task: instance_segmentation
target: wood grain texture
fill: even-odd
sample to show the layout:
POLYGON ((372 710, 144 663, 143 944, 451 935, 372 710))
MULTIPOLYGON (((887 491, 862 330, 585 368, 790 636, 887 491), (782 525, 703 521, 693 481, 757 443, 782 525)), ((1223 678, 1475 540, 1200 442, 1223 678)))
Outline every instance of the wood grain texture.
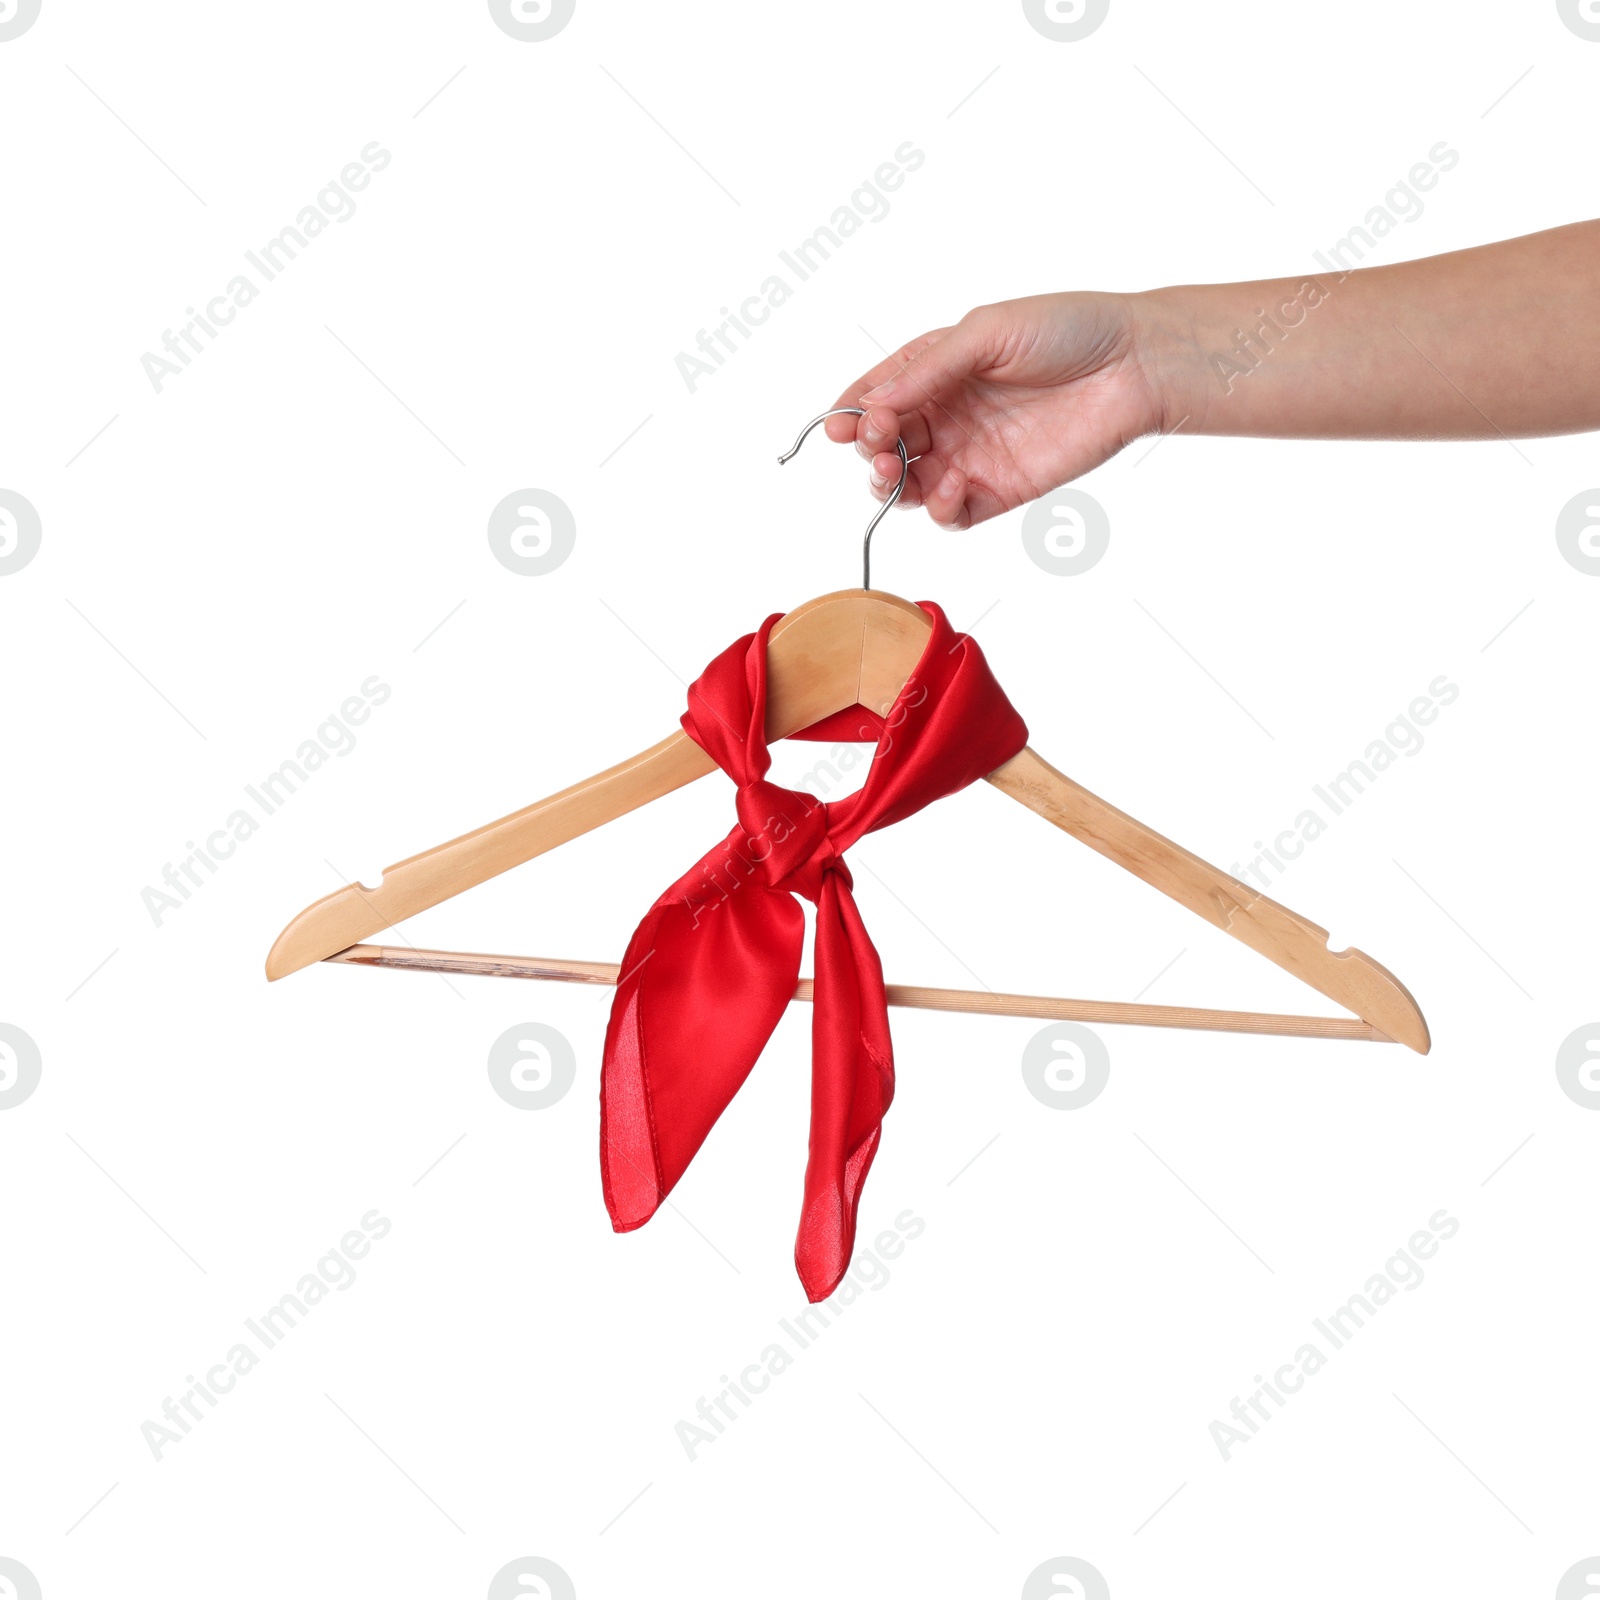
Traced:
MULTIPOLYGON (((1395 1042, 1360 1018, 1305 1016, 1043 997, 889 984, 886 989, 890 1006, 949 1012, 1284 1036, 1395 1042)), ((465 953, 362 944, 328 957, 330 962, 401 970, 516 978, 607 986, 615 984, 621 968, 617 964, 515 956, 465 953)), ((812 980, 801 979, 792 998, 803 1003, 813 1000, 812 980)))

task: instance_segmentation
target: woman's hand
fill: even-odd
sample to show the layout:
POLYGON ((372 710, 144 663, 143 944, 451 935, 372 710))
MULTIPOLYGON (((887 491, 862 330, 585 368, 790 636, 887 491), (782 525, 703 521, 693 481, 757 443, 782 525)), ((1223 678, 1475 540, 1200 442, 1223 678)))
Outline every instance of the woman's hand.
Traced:
POLYGON ((1287 438, 1508 439, 1600 429, 1600 221, 1588 221, 1498 243, 1390 266, 1253 282, 1168 288, 1127 295, 1074 292, 1033 297, 977 308, 952 327, 925 334, 867 373, 834 403, 867 406, 866 417, 830 419, 826 431, 872 460, 874 494, 885 500, 898 478, 897 433, 915 458, 902 503, 925 506, 935 523, 958 527, 992 518, 1091 470, 1138 437, 1153 432, 1287 438))
POLYGON ((913 461, 901 505, 923 505, 937 524, 959 528, 997 516, 1093 469, 1135 439, 1163 428, 1164 414, 1136 296, 1072 292, 1031 297, 977 308, 952 327, 924 334, 863 375, 836 399, 835 406, 865 406, 866 416, 830 418, 825 429, 834 442, 853 442, 872 465, 872 492, 881 501, 891 493, 901 468, 893 443, 899 435, 913 461))

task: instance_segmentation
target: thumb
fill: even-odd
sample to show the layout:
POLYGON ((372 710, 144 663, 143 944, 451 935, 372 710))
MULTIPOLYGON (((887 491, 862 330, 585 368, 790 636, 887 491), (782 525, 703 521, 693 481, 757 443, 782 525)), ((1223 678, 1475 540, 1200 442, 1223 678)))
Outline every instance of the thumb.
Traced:
POLYGON ((883 405, 904 413, 917 410, 922 404, 951 390, 973 374, 991 365, 997 353, 995 325, 990 318, 976 311, 913 355, 895 376, 859 397, 863 406, 883 405))

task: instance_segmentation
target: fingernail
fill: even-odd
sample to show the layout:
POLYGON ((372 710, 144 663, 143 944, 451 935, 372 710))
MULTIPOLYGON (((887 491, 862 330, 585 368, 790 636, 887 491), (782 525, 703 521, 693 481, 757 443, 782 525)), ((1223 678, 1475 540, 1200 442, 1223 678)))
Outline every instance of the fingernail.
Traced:
POLYGON ((871 473, 871 484, 874 489, 881 489, 887 487, 888 480, 874 469, 871 473))
POLYGON ((960 486, 960 472, 956 469, 950 468, 942 478, 939 485, 938 494, 945 499, 955 496, 960 486))
POLYGON ((863 394, 860 398, 860 403, 865 406, 877 400, 885 398, 895 385, 893 379, 863 394))

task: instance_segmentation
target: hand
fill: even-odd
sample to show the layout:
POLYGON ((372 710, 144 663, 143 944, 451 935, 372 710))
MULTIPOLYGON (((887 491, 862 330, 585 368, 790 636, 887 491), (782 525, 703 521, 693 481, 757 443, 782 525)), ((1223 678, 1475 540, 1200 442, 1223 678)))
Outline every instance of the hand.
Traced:
POLYGON ((863 375, 834 401, 835 406, 865 406, 866 416, 830 418, 825 431, 837 443, 853 442, 872 465, 872 493, 887 500, 901 471, 893 440, 899 435, 913 461, 900 504, 925 506, 933 522, 959 528, 997 516, 1093 469, 1137 438, 1162 428, 1163 412, 1147 347, 1150 340, 1133 296, 1073 292, 1025 298, 974 309, 953 327, 924 334, 863 375))

